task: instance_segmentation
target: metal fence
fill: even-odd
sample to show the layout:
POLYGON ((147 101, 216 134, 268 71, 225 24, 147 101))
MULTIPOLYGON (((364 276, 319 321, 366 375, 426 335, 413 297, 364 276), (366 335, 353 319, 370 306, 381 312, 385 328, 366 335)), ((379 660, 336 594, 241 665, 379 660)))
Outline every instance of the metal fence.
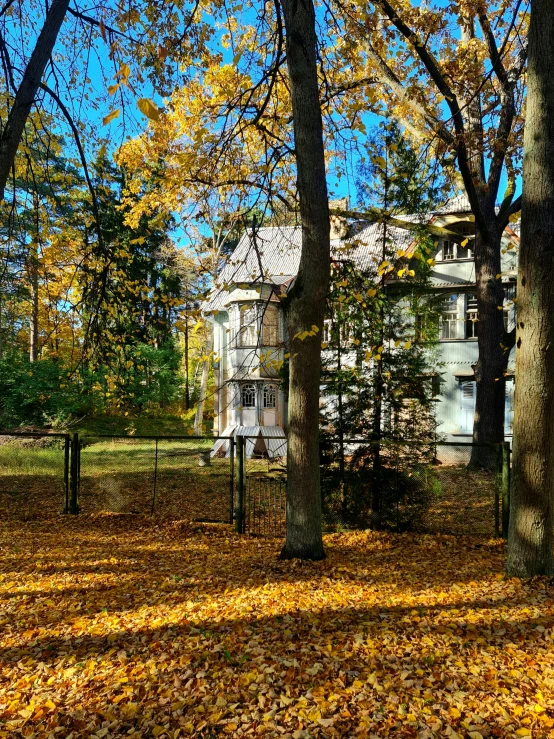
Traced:
MULTIPOLYGON (((407 531, 493 537, 507 534, 509 498, 510 452, 509 444, 492 445, 471 443, 375 441, 355 440, 328 440, 322 444, 320 459, 323 521, 327 530, 375 528, 400 532, 407 531), (472 464, 472 454, 487 464, 488 470, 472 464)), ((283 535, 286 527, 286 457, 266 454, 257 458, 241 439, 236 449, 238 463, 236 517, 236 530, 256 535, 283 535)))
MULTIPOLYGON (((283 536, 286 529, 286 438, 239 437, 234 438, 192 437, 83 436, 62 434, 4 433, 0 435, 0 516, 15 518, 34 518, 57 513, 93 513, 106 512, 149 515, 234 524, 237 531, 257 535, 283 536)), ((510 480, 510 444, 492 445, 437 442, 423 443, 333 439, 323 442, 320 457, 323 520, 326 530, 346 528, 376 528, 399 531, 496 536, 507 533, 510 480), (471 466, 471 456, 477 452, 489 461, 490 472, 471 466)))
POLYGON ((68 511, 69 500, 70 452, 70 436, 65 434, 23 433, 1 432, 0 437, 0 515, 14 519, 26 519, 68 511))
POLYGON ((230 452, 226 455, 212 457, 210 452, 214 442, 214 437, 85 436, 80 439, 80 472, 78 506, 80 512, 89 513, 104 511, 143 514, 194 520, 233 523, 233 455, 234 443, 229 440, 230 452))

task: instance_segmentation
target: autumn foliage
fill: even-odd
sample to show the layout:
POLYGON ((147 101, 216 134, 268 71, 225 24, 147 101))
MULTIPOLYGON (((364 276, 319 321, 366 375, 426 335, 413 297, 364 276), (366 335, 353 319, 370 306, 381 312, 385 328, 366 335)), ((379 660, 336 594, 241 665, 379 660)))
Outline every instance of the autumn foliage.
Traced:
POLYGON ((551 737, 554 725, 553 594, 550 580, 538 578, 527 583, 503 577, 504 546, 501 542, 459 538, 369 533, 334 534, 326 537, 327 560, 315 563, 277 560, 280 541, 239 538, 226 527, 185 523, 160 524, 135 516, 81 517, 77 519, 59 517, 19 524, 17 535, 5 521, 1 527, 0 622, 0 737, 213 737, 217 736, 318 737, 551 737))

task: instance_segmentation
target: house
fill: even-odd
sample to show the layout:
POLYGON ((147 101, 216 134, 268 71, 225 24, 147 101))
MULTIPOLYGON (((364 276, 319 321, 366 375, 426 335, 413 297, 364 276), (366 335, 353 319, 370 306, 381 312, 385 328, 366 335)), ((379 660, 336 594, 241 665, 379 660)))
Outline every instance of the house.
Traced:
MULTIPOLYGON (((282 439, 287 428, 287 401, 281 385, 280 372, 286 349, 286 332, 281 299, 295 278, 300 261, 301 229, 293 227, 262 227, 245 233, 221 273, 203 310, 213 326, 215 364, 214 435, 224 437, 242 435, 248 437, 246 454, 266 453, 270 456, 282 454, 285 444, 282 439)), ((454 241, 442 240, 437 243, 432 281, 433 288, 444 297, 440 330, 439 362, 440 368, 440 401, 437 405, 438 432, 449 440, 463 440, 471 435, 475 400, 475 385, 472 368, 478 357, 477 339, 478 325, 475 295, 475 272, 471 241, 464 248, 454 241)), ((334 222, 331 235, 332 256, 336 260, 347 258, 364 270, 378 264, 382 258, 383 224, 360 225, 353 241, 341 237, 340 223, 334 222)), ((464 196, 459 196, 428 216, 431 222, 470 236, 473 228, 468 201, 464 196)), ((510 289, 515 285, 517 233, 507 228, 503 259, 502 278, 510 289)), ((413 240, 410 230, 387 226, 387 235, 398 249, 409 250, 413 240)), ((508 375, 506 409, 506 432, 510 434, 513 400, 513 364, 511 360, 508 375)), ((221 440, 214 445, 213 454, 227 449, 227 441, 221 440)), ((506 326, 511 327, 513 307, 506 308, 506 326)))

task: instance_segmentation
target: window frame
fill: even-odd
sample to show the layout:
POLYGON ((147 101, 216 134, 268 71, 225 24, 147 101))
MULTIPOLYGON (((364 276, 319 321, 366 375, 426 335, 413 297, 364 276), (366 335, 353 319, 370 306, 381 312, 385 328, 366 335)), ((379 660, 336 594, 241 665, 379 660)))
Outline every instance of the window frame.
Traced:
POLYGON ((257 389, 255 383, 242 383, 241 386, 241 407, 244 409, 249 409, 256 408, 256 403, 257 389), (252 403, 248 402, 247 404, 245 401, 245 393, 247 392, 251 394, 252 403))
POLYGON ((458 294, 452 293, 447 296, 443 302, 443 306, 440 313, 440 320, 439 331, 440 335, 439 340, 444 341, 458 339, 458 294), (448 336, 444 336, 444 327, 448 325, 448 336), (447 302, 447 298, 452 298, 451 302, 447 302), (452 306, 454 308, 449 310, 445 308, 452 306), (451 331, 452 327, 454 335, 451 335, 451 331), (445 316, 449 316, 446 321, 445 320, 445 316))
POLYGON ((264 384, 263 391, 263 410, 276 410, 277 406, 277 397, 278 389, 277 385, 272 383, 264 384), (268 396, 272 397, 273 403, 272 405, 268 405, 268 396))
POLYGON ((259 315, 258 306, 255 302, 250 304, 242 304, 239 308, 239 321, 238 340, 237 345, 242 348, 256 347, 258 343, 259 331, 259 315), (244 317, 249 314, 253 315, 253 320, 249 321, 248 323, 244 322, 244 317))
POLYGON ((264 306, 261 324, 261 337, 263 346, 279 346, 279 311, 277 305, 269 303, 264 306), (266 318, 271 315, 274 317, 274 323, 270 324, 266 320, 266 318))
POLYGON ((464 335, 466 339, 476 339, 478 336, 478 323, 479 319, 476 294, 472 293, 465 294, 464 335))

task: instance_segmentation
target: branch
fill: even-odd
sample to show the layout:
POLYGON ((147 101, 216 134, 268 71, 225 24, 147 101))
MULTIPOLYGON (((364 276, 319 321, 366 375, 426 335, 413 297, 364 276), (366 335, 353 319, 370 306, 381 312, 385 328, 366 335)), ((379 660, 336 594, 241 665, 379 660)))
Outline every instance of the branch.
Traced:
POLYGON ((50 58, 62 24, 67 12, 69 0, 53 0, 45 20, 44 24, 24 73, 22 80, 9 113, 7 121, 0 138, 0 202, 4 200, 4 193, 8 177, 17 152, 24 128, 41 82, 47 63, 50 58))
POLYGON ((83 166, 86 182, 91 195, 93 213, 95 220, 98 239, 100 246, 102 246, 102 237, 98 204, 96 193, 89 174, 86 158, 80 139, 78 130, 73 120, 69 111, 55 91, 42 82, 39 87, 52 97, 66 119, 73 133, 78 150, 81 162, 83 166))
POLYGON ((390 226, 401 229, 415 232, 423 227, 426 231, 432 235, 450 240, 460 244, 468 239, 468 235, 463 235, 447 228, 430 223, 424 223, 409 221, 393 216, 376 208, 363 211, 357 211, 337 209, 330 209, 331 216, 339 216, 352 219, 356 221, 364 221, 368 223, 385 223, 390 226))
POLYGON ((415 52, 424 66, 439 91, 443 96, 450 111, 456 134, 455 146, 457 154, 458 164, 468 198, 478 226, 481 231, 485 233, 489 230, 481 208, 470 166, 470 158, 465 139, 465 127, 463 115, 457 98, 447 82, 438 62, 415 32, 401 19, 388 0, 375 0, 375 5, 381 8, 385 14, 406 40, 413 45, 415 52))
POLYGON ((505 206, 506 200, 501 206, 497 218, 498 227, 503 231, 508 224, 511 216, 516 214, 521 211, 522 197, 521 195, 512 202, 508 202, 505 206))
MULTIPOLYGON (((100 22, 94 18, 86 15, 73 8, 68 7, 68 13, 77 18, 89 24, 100 28, 100 22)), ((122 37, 138 45, 142 44, 138 40, 111 26, 104 25, 105 30, 111 34, 122 37)))
POLYGON ((428 126, 432 128, 445 144, 450 146, 454 144, 454 139, 442 121, 432 115, 421 105, 411 97, 393 71, 373 48, 369 43, 368 46, 368 54, 378 68, 378 73, 380 73, 381 82, 391 88, 395 95, 407 105, 409 106, 416 115, 422 118, 428 126))

